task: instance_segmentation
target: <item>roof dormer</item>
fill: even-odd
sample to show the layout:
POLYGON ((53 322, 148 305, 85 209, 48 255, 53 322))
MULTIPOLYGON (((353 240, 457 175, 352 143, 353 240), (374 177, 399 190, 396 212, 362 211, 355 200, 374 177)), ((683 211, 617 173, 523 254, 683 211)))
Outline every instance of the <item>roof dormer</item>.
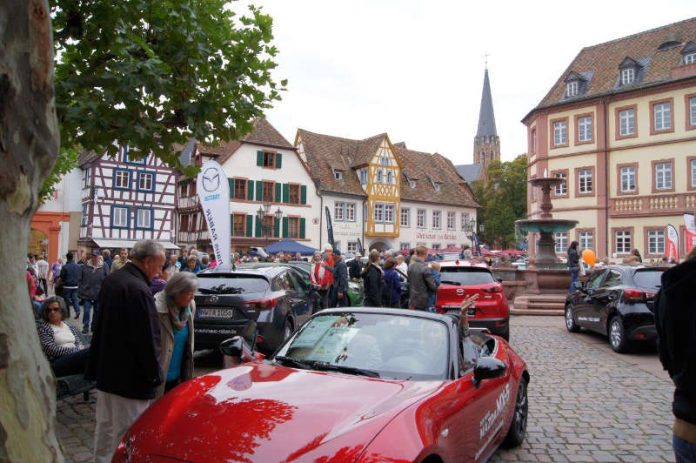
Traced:
POLYGON ((582 75, 576 72, 571 71, 568 75, 564 81, 566 85, 565 93, 563 98, 571 98, 576 97, 581 95, 585 92, 587 84, 587 79, 582 75))
POLYGON ((639 82, 639 73, 642 68, 641 64, 637 61, 629 57, 626 57, 619 66, 619 86, 622 87, 630 85, 639 82))
POLYGON ((696 63, 696 43, 690 40, 684 47, 681 52, 682 58, 680 63, 684 65, 696 63))

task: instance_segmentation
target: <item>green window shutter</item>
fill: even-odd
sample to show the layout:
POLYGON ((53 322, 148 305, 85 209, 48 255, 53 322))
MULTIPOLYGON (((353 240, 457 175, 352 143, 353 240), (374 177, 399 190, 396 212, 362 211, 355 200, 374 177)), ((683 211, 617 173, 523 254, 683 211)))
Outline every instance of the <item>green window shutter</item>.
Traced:
POLYGON ((256 181, 256 200, 258 201, 262 201, 264 200, 263 195, 263 182, 261 181, 256 181))
POLYGON ((255 238, 256 237, 261 237, 262 235, 262 224, 258 217, 256 217, 255 238))
POLYGON ((246 237, 252 237, 253 233, 253 215, 247 215, 246 220, 246 237))
POLYGON ((288 219, 287 217, 283 217, 282 219, 283 225, 283 237, 286 238, 288 237, 288 227, 289 229, 288 223, 288 219))
POLYGON ((274 232, 273 236, 279 238, 280 236, 280 221, 274 218, 273 223, 274 221, 274 232))
POLYGON ((282 166, 282 153, 276 153, 275 160, 275 165, 276 169, 280 169, 282 166))
POLYGON ((283 184, 283 197, 282 202, 284 203, 288 203, 289 199, 289 184, 285 183, 287 184, 283 184))
POLYGON ((274 201, 277 202, 282 202, 281 196, 282 184, 280 183, 275 183, 275 194, 274 201))
POLYGON ((247 199, 250 200, 254 200, 254 181, 250 180, 247 180, 247 199))
POLYGON ((232 214, 230 214, 230 235, 233 236, 234 236, 234 215, 232 214))
POLYGON ((235 183, 235 182, 234 178, 228 178, 229 188, 229 197, 232 198, 234 197, 235 183))
POLYGON ((264 152, 262 151, 257 151, 257 166, 263 166, 264 162, 264 152))
POLYGON ((305 222, 305 218, 300 218, 300 228, 299 232, 300 234, 300 238, 303 239, 305 238, 305 228, 306 224, 305 222))
POLYGON ((307 200, 307 186, 303 185, 301 187, 301 204, 306 204, 307 200))

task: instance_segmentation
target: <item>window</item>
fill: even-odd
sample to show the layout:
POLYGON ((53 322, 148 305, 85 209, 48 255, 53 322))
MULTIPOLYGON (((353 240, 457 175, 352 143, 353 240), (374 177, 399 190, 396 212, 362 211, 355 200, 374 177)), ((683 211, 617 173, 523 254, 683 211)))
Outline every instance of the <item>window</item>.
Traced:
POLYGON ((433 227, 435 229, 440 229, 441 227, 441 211, 433 211, 432 215, 433 227))
POLYGON ((344 203, 340 202, 336 202, 334 208, 334 220, 337 222, 346 220, 344 218, 344 203))
POLYGON ((691 188, 696 188, 696 159, 692 159, 689 161, 690 169, 690 176, 691 174, 690 180, 690 184, 691 188))
POLYGON ((337 180, 343 180, 344 177, 343 172, 342 170, 334 170, 334 178, 337 180))
POLYGON ((346 207, 345 216, 347 221, 355 221, 355 203, 346 203, 346 207))
POLYGON ((636 125, 636 110, 633 108, 619 111, 619 132, 621 137, 625 137, 635 135, 636 125))
POLYGON ((592 249, 594 248, 593 241, 593 232, 587 231, 581 231, 579 234, 579 244, 581 249, 592 249))
POLYGON ((620 191, 623 193, 630 193, 636 191, 636 166, 627 166, 625 167, 621 167, 620 172, 620 191))
POLYGON ((688 99, 689 113, 689 125, 692 126, 696 126, 696 97, 691 97, 688 99))
POLYGON ((447 229, 450 230, 455 230, 456 228, 456 213, 454 212, 447 212, 447 229))
POLYGON ((441 186, 441 184, 437 182, 434 182, 433 184, 435 192, 440 192, 441 186))
POLYGON ((562 179, 562 182, 555 186, 554 192, 556 196, 566 196, 568 193, 567 179, 568 175, 567 172, 557 172, 553 175, 557 178, 562 179))
POLYGON ((128 228, 129 222, 129 211, 127 207, 121 207, 114 206, 112 209, 112 228, 128 228))
POLYGON ((578 85, 578 81, 571 81, 566 84, 566 97, 573 97, 578 95, 578 91, 579 87, 578 85))
POLYGON ((355 203, 341 202, 336 202, 334 207, 335 211, 334 215, 336 221, 355 221, 355 203))
POLYGON ((263 155, 263 167, 270 168, 275 168, 275 153, 269 152, 264 152, 263 155))
POLYGON ((410 243, 408 242, 401 242, 400 245, 400 250, 403 251, 409 251, 410 249, 410 243))
POLYGON ((621 69, 621 85, 628 85, 634 82, 635 78, 635 70, 636 69, 632 68, 621 69))
POLYGON ((656 255, 664 255, 665 251, 665 234, 664 230, 648 230, 648 253, 656 255))
POLYGON ((234 179, 234 199, 245 200, 247 197, 247 179, 234 179))
POLYGON ((361 185, 364 185, 368 183, 368 175, 367 170, 363 169, 362 168, 359 172, 359 176, 361 185))
POLYGON ((86 188, 90 186, 90 168, 86 168, 83 172, 83 188, 86 188))
POLYGON ((411 189, 415 189, 416 187, 416 181, 414 180, 409 180, 409 185, 411 189))
POLYGON ((141 229, 151 229, 153 224, 152 223, 152 209, 146 208, 136 208, 136 228, 141 229))
POLYGON ((685 65, 690 64, 692 64, 696 62, 696 53, 691 53, 684 56, 683 59, 685 65))
POLYGON ((246 235, 246 215, 242 214, 233 214, 233 227, 232 232, 233 236, 238 237, 242 237, 246 235))
POLYGON ((81 222, 81 226, 87 226, 89 222, 89 204, 87 203, 83 203, 82 206, 81 222))
MULTIPOLYGON (((288 187, 288 196, 287 203, 292 204, 300 204, 300 185, 296 184, 290 184, 288 187)), ((277 198, 276 201, 280 203, 280 198, 277 198)))
POLYGON ((298 238, 300 237, 299 230, 300 229, 299 224, 299 218, 297 217, 289 217, 288 220, 288 238, 298 238))
POLYGON ((383 166, 388 166, 389 164, 389 157, 385 155, 381 156, 380 157, 380 164, 383 166))
POLYGON ((578 176, 578 190, 579 194, 588 194, 592 193, 593 189, 593 173, 591 169, 584 168, 586 169, 580 169, 578 176))
POLYGON ((400 213, 400 226, 403 227, 410 227, 410 208, 406 208, 402 207, 400 213))
POLYGON ((114 174, 114 188, 121 189, 130 189, 130 171, 117 169, 114 174))
POLYGON ((593 137, 592 118, 591 116, 585 116, 578 118, 577 123, 578 143, 584 143, 591 142, 593 137))
POLYGON ((357 241, 348 241, 347 244, 347 252, 350 253, 355 254, 358 250, 358 248, 357 241))
POLYGON ((671 102, 661 102, 653 105, 653 119, 654 123, 653 125, 654 131, 663 131, 670 130, 672 126, 671 119, 671 102))
POLYGON ((670 190, 673 188, 672 173, 672 162, 659 162, 654 164, 655 176, 655 189, 660 190, 670 190))
POLYGON ((434 250, 438 250, 441 249, 441 244, 439 243, 433 243, 432 245, 432 249, 434 250))
POLYGON ((377 183, 383 183, 383 173, 382 169, 379 169, 377 172, 377 183))
POLYGON ((466 224, 468 223, 469 219, 469 214, 464 212, 462 212, 461 215, 461 230, 463 230, 463 232, 466 228, 466 224))
POLYGON ((268 182, 264 181, 263 184, 263 196, 264 201, 271 202, 276 201, 275 197, 274 199, 275 193, 275 183, 273 182, 268 182))
POLYGON ((418 209, 417 212, 417 227, 420 228, 425 228, 426 226, 426 211, 423 209, 418 209))
POLYGON ((392 204, 386 204, 385 207, 384 212, 385 210, 385 215, 384 222, 387 223, 394 223, 394 216, 395 206, 392 204))
POLYGON ((392 184, 393 182, 393 173, 390 169, 390 171, 387 171, 387 184, 392 184))
POLYGON ((148 191, 154 191, 154 174, 149 172, 139 172, 138 177, 138 189, 148 191))
POLYGON ((566 231, 561 233, 554 233, 555 247, 555 252, 558 254, 562 254, 566 252, 568 245, 568 236, 566 231))
POLYGON ((622 253, 626 254, 630 252, 632 246, 631 239, 631 231, 616 231, 615 234, 615 249, 617 253, 622 253))
POLYGON ((374 209, 374 221, 377 223, 383 223, 384 221, 384 204, 375 204, 374 209))
POLYGON ((567 119, 562 121, 555 121, 553 124, 553 146, 560 146, 567 145, 568 141, 567 138, 567 119))

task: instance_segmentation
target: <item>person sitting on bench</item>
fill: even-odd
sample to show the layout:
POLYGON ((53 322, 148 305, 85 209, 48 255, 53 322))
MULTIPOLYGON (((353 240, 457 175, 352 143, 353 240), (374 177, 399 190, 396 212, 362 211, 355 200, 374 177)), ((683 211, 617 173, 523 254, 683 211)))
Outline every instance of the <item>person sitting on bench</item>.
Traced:
POLYGON ((84 345, 78 329, 64 322, 68 315, 67 309, 64 299, 58 296, 54 296, 45 300, 40 313, 41 318, 38 323, 38 332, 42 348, 49 361, 55 376, 60 377, 84 373, 89 351, 88 346, 84 345))

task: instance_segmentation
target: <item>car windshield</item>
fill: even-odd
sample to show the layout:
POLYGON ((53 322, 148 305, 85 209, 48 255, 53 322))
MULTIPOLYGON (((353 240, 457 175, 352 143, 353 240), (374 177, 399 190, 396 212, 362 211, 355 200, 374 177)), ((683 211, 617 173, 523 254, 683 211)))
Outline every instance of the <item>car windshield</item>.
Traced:
POLYGON ((639 288, 652 291, 658 291, 661 285, 661 277, 664 269, 647 269, 637 269, 635 273, 633 278, 636 285, 639 288))
POLYGON ((477 285, 493 283, 496 282, 489 270, 477 267, 443 267, 440 269, 441 275, 442 283, 446 284, 465 285, 477 285))
POLYGON ((241 275, 229 274, 225 275, 213 274, 198 274, 199 290, 200 294, 235 294, 258 293, 266 292, 269 288, 269 282, 264 278, 245 275, 241 275))
POLYGON ((291 340, 279 350, 273 360, 277 363, 299 368, 340 371, 344 373, 400 380, 441 380, 447 377, 449 342, 448 329, 444 322, 416 317, 390 314, 344 312, 316 315, 298 331, 291 340))

